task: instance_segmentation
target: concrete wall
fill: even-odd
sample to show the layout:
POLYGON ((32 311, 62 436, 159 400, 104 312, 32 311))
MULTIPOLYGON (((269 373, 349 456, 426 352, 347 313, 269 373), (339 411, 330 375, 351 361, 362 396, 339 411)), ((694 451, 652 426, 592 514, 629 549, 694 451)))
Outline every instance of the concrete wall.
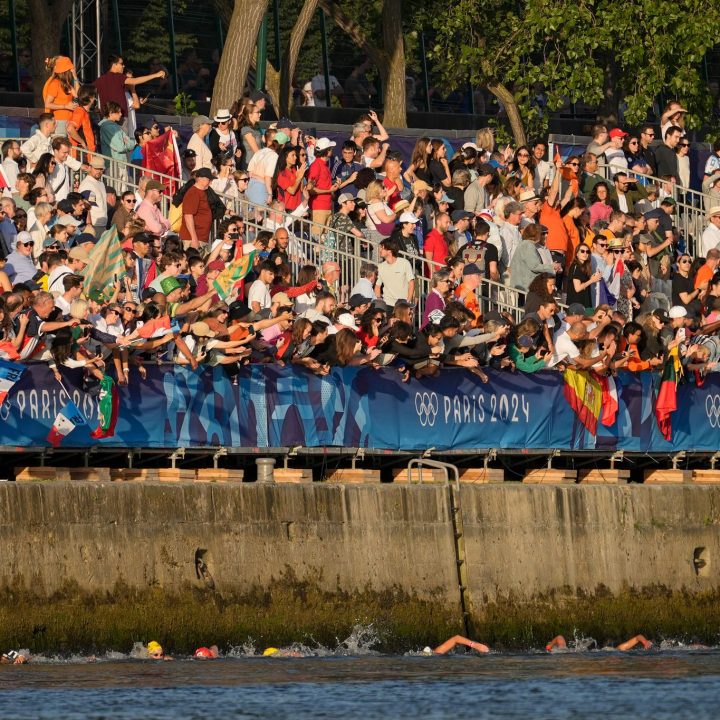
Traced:
MULTIPOLYGON (((454 543, 447 488, 440 485, 189 485, 73 483, 0 483, 0 598, 23 597, 23 607, 13 617, 10 604, 0 602, 0 623, 12 624, 32 607, 49 614, 55 598, 97 602, 120 605, 147 592, 202 603, 242 602, 247 613, 261 602, 263 609, 242 628, 250 633, 253 623, 270 621, 274 607, 285 603, 272 632, 283 626, 289 635, 335 616, 339 624, 361 617, 364 621, 388 619, 397 634, 416 637, 441 635, 454 625, 462 631, 454 543), (196 574, 196 551, 203 551, 214 588, 196 574), (280 601, 280 592, 289 591, 293 621, 288 620, 286 599, 280 601)), ((527 486, 507 484, 463 487, 462 494, 468 578, 475 630, 514 644, 538 631, 527 628, 546 621, 548 633, 560 622, 596 621, 599 598, 617 599, 602 621, 623 628, 654 621, 660 607, 667 611, 666 628, 696 601, 706 603, 720 591, 720 488, 697 486, 527 486), (706 567, 697 575, 692 553, 703 546, 706 567), (628 595, 660 599, 659 604, 627 602, 628 595), (504 632, 497 625, 514 620, 504 632)), ((720 611, 697 611, 698 623, 710 623, 720 611)), ((241 632, 234 624, 227 633, 241 632)))

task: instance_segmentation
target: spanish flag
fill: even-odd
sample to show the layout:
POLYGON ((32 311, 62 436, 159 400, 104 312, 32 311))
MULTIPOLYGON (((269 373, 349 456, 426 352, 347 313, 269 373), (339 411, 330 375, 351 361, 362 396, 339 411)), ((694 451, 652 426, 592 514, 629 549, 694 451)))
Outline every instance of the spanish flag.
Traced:
POLYGON ((672 440, 672 424, 671 415, 677 408, 677 386, 682 374, 682 367, 679 357, 678 347, 674 347, 670 352, 664 364, 656 402, 655 413, 659 428, 667 442, 672 440))
POLYGON ((586 429, 593 435, 597 435, 597 426, 602 410, 603 389, 595 375, 589 371, 579 370, 569 367, 564 374, 565 385, 564 394, 566 399, 586 429))

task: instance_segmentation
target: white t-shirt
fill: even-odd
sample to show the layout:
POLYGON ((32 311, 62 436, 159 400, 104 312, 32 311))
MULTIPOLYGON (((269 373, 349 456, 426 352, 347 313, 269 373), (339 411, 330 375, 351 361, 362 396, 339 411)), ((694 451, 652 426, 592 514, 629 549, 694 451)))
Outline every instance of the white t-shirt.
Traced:
POLYGON ((250 287, 248 295, 248 305, 252 308, 252 302, 259 302, 261 310, 270 308, 271 304, 271 296, 267 285, 260 280, 256 280, 250 287))
POLYGON ((554 342, 555 346, 555 354, 557 358, 553 357, 554 363, 570 360, 570 364, 574 364, 572 361, 580 355, 580 351, 566 332, 562 332, 556 337, 554 342))
POLYGON ((383 300, 392 308, 398 300, 407 300, 409 284, 414 278, 414 272, 409 262, 404 258, 396 258, 395 262, 391 264, 384 262, 379 265, 377 283, 382 285, 382 290, 383 300))
POLYGON ((259 177, 273 177, 278 159, 278 154, 271 148, 263 148, 253 155, 248 165, 248 172, 259 177))

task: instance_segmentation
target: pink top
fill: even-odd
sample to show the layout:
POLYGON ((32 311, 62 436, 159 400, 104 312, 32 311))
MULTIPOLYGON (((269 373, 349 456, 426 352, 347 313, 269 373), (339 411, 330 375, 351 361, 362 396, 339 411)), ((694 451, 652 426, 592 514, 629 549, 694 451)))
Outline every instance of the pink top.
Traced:
POLYGON ((598 201, 592 204, 589 209, 590 215, 590 223, 591 227, 599 221, 609 222, 610 217, 613 211, 611 206, 598 201))

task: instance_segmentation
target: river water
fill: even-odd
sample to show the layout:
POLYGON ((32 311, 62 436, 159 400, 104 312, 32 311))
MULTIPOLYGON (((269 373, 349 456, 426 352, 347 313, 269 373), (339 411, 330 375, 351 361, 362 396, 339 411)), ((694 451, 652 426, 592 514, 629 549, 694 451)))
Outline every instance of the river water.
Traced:
POLYGON ((597 718, 601 717, 703 720, 720 716, 720 650, 661 649, 621 652, 602 650, 576 652, 437 656, 425 657, 417 653, 398 656, 371 654, 293 658, 235 656, 206 661, 176 658, 174 662, 157 662, 113 655, 90 662, 77 658, 68 660, 37 658, 27 666, 0 666, 0 716, 4 718, 122 719, 149 718, 361 718, 365 719, 516 718, 597 718))

